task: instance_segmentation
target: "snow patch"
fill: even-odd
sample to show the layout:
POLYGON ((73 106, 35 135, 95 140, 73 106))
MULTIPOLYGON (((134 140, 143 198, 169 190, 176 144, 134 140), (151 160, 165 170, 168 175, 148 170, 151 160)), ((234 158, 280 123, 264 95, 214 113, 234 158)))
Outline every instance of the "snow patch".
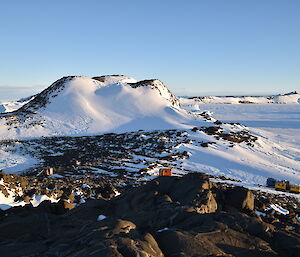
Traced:
POLYGON ((289 211, 281 207, 280 205, 276 204, 271 204, 270 207, 277 212, 283 215, 288 215, 289 213, 289 211))
POLYGON ((97 221, 101 221, 107 218, 105 215, 100 215, 97 217, 97 221))

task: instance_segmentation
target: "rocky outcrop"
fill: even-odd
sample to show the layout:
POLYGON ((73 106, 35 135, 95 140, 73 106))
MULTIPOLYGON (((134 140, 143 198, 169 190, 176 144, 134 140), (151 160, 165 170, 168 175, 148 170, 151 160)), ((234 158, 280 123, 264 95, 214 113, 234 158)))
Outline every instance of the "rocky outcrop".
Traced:
MULTIPOLYGON (((181 178, 177 177, 160 177, 141 186, 129 189, 119 196, 110 200, 103 199, 91 200, 69 211, 62 207, 61 203, 52 204, 44 202, 36 208, 29 205, 23 208, 19 207, 8 210, 5 215, 1 216, 0 231, 0 250, 3 256, 114 256, 122 257, 137 256, 233 256, 263 256, 274 257, 283 256, 287 257, 298 256, 300 248, 299 239, 299 223, 294 223, 295 229, 291 231, 265 221, 255 214, 253 195, 249 190, 243 188, 225 187, 211 182, 206 175, 197 173, 187 175, 181 178)), ((66 192, 63 197, 71 202, 73 196, 66 192)))
POLYGON ((160 96, 161 96, 169 101, 172 105, 176 107, 180 107, 180 103, 178 98, 170 91, 164 83, 157 79, 152 79, 148 80, 145 80, 139 81, 135 83, 128 83, 132 88, 147 87, 148 87, 158 92, 160 96))
POLYGON ((253 211, 254 209, 254 196, 252 192, 245 188, 241 187, 235 187, 229 189, 225 191, 225 197, 226 205, 232 207, 233 207, 241 211, 253 211))

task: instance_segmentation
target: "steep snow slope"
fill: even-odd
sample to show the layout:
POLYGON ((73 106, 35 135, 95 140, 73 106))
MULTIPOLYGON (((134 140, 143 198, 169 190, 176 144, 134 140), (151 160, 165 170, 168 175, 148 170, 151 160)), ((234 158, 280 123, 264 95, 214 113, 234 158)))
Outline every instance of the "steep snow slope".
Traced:
POLYGON ((94 79, 83 77, 65 77, 57 81, 15 112, 3 114, 0 120, 0 138, 21 138, 60 135, 74 135, 99 133, 117 131, 117 132, 143 129, 155 129, 182 128, 191 126, 195 123, 202 121, 196 120, 195 116, 180 108, 178 99, 173 95, 163 83, 158 80, 149 80, 138 82, 131 78, 124 76, 114 75, 110 76, 95 77, 94 79))

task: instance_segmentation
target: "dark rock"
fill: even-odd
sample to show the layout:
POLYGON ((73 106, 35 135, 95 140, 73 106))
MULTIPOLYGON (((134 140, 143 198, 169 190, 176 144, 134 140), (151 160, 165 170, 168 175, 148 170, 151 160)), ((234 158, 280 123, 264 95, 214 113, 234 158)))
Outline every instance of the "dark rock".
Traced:
MULTIPOLYGON (((160 177, 139 187, 128 187, 120 196, 110 199, 87 199, 86 204, 81 204, 74 208, 72 190, 65 186, 62 199, 57 203, 43 202, 35 209, 30 203, 24 207, 16 207, 0 214, 0 251, 3 256, 112 256, 120 257, 137 256, 154 257, 159 256, 240 256, 251 257, 262 256, 273 257, 298 256, 300 243, 296 222, 294 230, 290 224, 296 216, 284 219, 269 214, 259 217, 254 212, 254 201, 252 192, 243 188, 226 185, 217 185, 209 181, 208 176, 200 173, 192 173, 182 177, 160 177), (104 215, 105 219, 97 220, 98 215, 104 215), (268 219, 274 222, 269 224, 268 219)), ((260 208, 265 205, 265 201, 256 194, 256 198, 261 202, 260 208)), ((107 186, 105 191, 113 190, 114 186, 107 186)), ((292 215, 297 215, 297 210, 293 210, 292 215)))
POLYGON ((277 251, 283 256, 288 257, 299 257, 300 255, 300 238, 298 234, 294 234, 281 231, 279 232, 274 233, 274 239, 272 243, 272 244, 277 251))
POLYGON ((253 193, 249 190, 245 188, 241 187, 235 187, 228 189, 225 193, 225 198, 226 206, 234 207, 235 208, 239 210, 246 211, 253 211, 254 209, 254 197, 253 193))

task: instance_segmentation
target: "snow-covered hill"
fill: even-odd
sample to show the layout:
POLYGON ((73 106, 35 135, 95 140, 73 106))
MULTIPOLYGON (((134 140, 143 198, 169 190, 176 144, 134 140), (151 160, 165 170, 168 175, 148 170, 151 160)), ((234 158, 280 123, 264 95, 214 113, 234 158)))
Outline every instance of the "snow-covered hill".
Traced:
POLYGON ((157 80, 151 80, 137 81, 126 76, 115 75, 90 78, 73 76, 61 78, 36 96, 36 97, 14 112, 7 113, 0 116, 0 138, 21 138, 47 136, 62 135, 83 135, 115 131, 119 132, 143 129, 161 129, 184 128, 195 125, 195 116, 180 108, 179 101, 161 81, 157 80))

